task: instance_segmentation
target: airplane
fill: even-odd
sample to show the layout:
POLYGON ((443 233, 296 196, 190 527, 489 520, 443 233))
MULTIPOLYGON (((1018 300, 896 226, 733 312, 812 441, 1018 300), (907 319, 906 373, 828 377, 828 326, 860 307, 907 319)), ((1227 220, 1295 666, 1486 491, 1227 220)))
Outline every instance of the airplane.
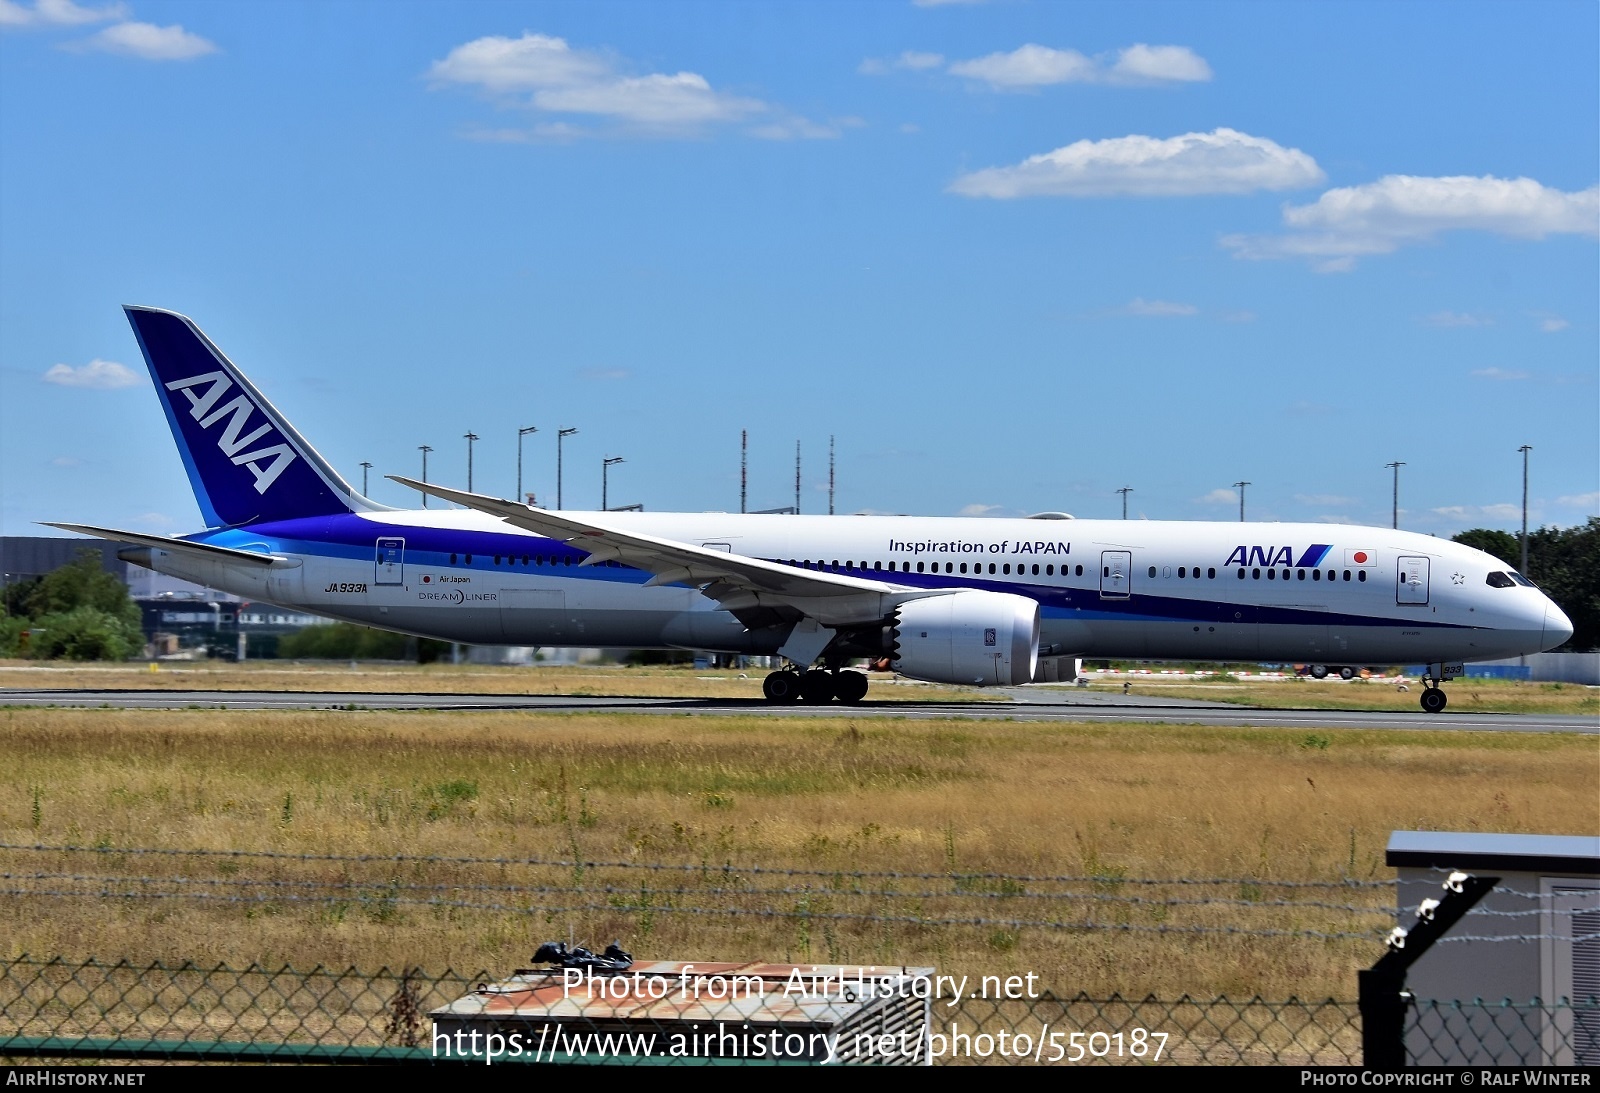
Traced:
POLYGON ((396 509, 356 492, 189 318, 170 310, 127 305, 127 312, 207 528, 178 538, 75 523, 49 525, 129 545, 118 556, 147 568, 256 600, 404 633, 468 643, 701 650, 782 658, 762 684, 768 702, 858 703, 868 694, 868 677, 845 666, 860 657, 884 661, 903 676, 938 683, 1003 687, 1034 681, 1044 659, 1077 657, 1425 664, 1420 704, 1430 714, 1446 708, 1442 683, 1464 673, 1464 663, 1544 651, 1570 638, 1573 624, 1532 582, 1485 552, 1425 535, 1375 527, 1325 524, 1087 520, 1056 513, 1014 519, 895 516, 557 511, 399 476, 392 480, 462 508, 396 509))

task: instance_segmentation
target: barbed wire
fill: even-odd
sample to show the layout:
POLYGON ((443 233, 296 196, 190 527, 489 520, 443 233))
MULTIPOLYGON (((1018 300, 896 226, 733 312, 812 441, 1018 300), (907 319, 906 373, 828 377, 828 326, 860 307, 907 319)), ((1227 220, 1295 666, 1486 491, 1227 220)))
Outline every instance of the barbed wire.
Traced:
MULTIPOLYGON (((541 916, 577 913, 633 913, 844 921, 921 926, 956 926, 1026 928, 1073 931, 1107 931, 1127 933, 1181 934, 1374 941, 1382 938, 1384 931, 1338 932, 1221 926, 1114 923, 1092 921, 1066 922, 1043 920, 970 918, 933 918, 915 915, 884 915, 850 912, 731 908, 674 907, 669 905, 609 903, 559 907, 530 907, 384 895, 373 903, 451 910, 474 910, 541 916)), ((0 889, 0 896, 92 896, 103 899, 158 900, 191 900, 237 904, 301 903, 314 905, 349 903, 349 898, 334 896, 270 895, 255 896, 225 895, 197 892, 74 891, 23 889, 0 889)))
POLYGON ((733 874, 935 880, 1013 881, 1027 883, 1125 884, 1159 886, 1251 886, 1293 889, 1394 889, 1397 881, 1363 881, 1350 878, 1326 881, 1283 881, 1254 878, 1133 878, 1114 875, 1039 875, 972 872, 917 872, 778 868, 755 865, 621 862, 568 859, 504 858, 457 856, 307 854, 272 851, 148 848, 0 843, 0 851, 246 858, 273 860, 375 863, 520 866, 571 869, 615 869, 652 871, 717 872, 733 874))
MULTIPOLYGON (((169 884, 243 888, 326 889, 367 893, 376 891, 533 893, 538 894, 637 894, 641 896, 708 896, 759 897, 824 896, 919 900, 976 899, 995 900, 1029 899, 1096 902, 1167 908, 1219 906, 1257 908, 1291 908, 1325 910, 1390 916, 1390 908, 1312 901, 1235 899, 1216 897, 1197 899, 1156 899, 1100 893, 987 892, 983 891, 907 891, 850 889, 685 887, 653 888, 638 886, 596 885, 424 884, 396 881, 336 881, 233 878, 201 878, 79 874, 51 872, 21 873, 0 872, 0 880, 17 882, 55 880, 94 884, 169 884)), ((1490 912, 1514 916, 1540 913, 1536 911, 1490 912)))

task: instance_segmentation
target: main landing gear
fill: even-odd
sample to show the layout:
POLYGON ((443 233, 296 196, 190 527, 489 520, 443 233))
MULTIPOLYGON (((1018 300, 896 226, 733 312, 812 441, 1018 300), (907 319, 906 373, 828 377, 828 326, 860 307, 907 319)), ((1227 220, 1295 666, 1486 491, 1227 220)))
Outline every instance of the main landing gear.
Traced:
POLYGON ((802 673, 789 670, 773 672, 766 677, 763 683, 763 693, 768 703, 777 704, 801 702, 809 704, 827 704, 835 699, 845 704, 859 704, 868 692, 868 679, 864 674, 854 671, 831 671, 812 669, 802 673))

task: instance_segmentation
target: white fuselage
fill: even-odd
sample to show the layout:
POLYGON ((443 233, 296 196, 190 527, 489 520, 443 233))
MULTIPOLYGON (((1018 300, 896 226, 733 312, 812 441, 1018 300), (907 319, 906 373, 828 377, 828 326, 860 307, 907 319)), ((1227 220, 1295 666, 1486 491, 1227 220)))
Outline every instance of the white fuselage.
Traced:
MULTIPOLYGON (((1496 588, 1489 578, 1510 568, 1479 550, 1415 533, 1356 525, 607 512, 602 519, 620 530, 797 566, 919 588, 971 588, 1022 595, 1040 603, 1040 655, 1410 664, 1495 659, 1550 648, 1570 635, 1570 622, 1541 591, 1523 582, 1496 588)), ((155 550, 148 561, 152 568, 252 598, 389 629, 471 643, 605 647, 674 647, 770 655, 781 645, 781 631, 749 628, 691 586, 645 586, 650 574, 613 563, 581 567, 585 552, 468 509, 423 509, 318 517, 204 533, 194 541, 279 555, 289 563, 267 569, 155 550)))

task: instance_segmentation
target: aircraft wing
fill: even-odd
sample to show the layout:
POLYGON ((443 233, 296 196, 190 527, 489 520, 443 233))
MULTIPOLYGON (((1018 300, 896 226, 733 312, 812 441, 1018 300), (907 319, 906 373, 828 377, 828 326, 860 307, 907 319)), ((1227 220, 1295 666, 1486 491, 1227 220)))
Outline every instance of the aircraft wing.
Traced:
POLYGON ((292 560, 279 556, 168 537, 71 523, 41 522, 46 525, 115 542, 121 542, 158 549, 174 553, 249 564, 265 567, 282 567, 300 564, 292 560))
POLYGON ((877 580, 804 569, 635 532, 518 503, 391 475, 389 479, 431 495, 492 515, 516 527, 566 542, 590 554, 580 565, 591 565, 613 560, 653 574, 647 585, 684 584, 696 587, 735 615, 757 608, 790 609, 786 614, 807 616, 828 627, 876 622, 886 617, 900 602, 947 594, 949 590, 920 589, 877 580))

